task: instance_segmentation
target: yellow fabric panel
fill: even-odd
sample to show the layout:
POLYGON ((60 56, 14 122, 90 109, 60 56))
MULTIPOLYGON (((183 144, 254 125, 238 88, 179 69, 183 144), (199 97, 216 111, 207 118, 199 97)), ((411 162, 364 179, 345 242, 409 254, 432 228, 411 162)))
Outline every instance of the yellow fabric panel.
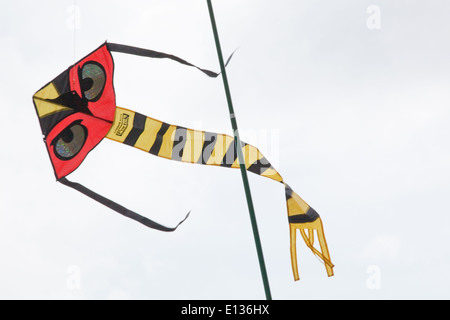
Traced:
POLYGON ((168 159, 172 159, 172 154, 173 144, 175 137, 175 133, 177 126, 173 125, 170 125, 166 133, 164 134, 162 144, 158 154, 158 156, 163 157, 168 159))
POLYGON ((306 213, 306 211, 301 209, 301 208, 297 202, 292 198, 291 198, 287 200, 288 214, 289 216, 298 214, 302 214, 306 213))
POLYGON ((157 134, 160 129, 162 125, 162 122, 156 120, 151 118, 147 117, 144 130, 140 136, 139 137, 135 144, 135 147, 145 151, 148 152, 151 148, 153 144, 156 139, 157 134))
POLYGON ((46 86, 39 91, 34 94, 34 98, 47 99, 55 99, 60 95, 53 83, 50 83, 50 84, 46 86))
POLYGON ((302 210, 306 213, 308 211, 309 207, 309 206, 298 194, 293 191, 292 190, 291 198, 295 200, 298 205, 301 209, 302 210))
POLYGON ((293 191, 292 190, 291 198, 287 200, 288 214, 289 216, 299 214, 304 214, 308 211, 309 207, 309 205, 302 199, 293 191))
POLYGON ((261 153, 257 148, 250 145, 246 145, 243 149, 243 152, 246 166, 247 170, 252 164, 258 160, 259 160, 265 157, 261 154, 261 153))
MULTIPOLYGON (((231 168, 237 168, 241 167, 239 165, 239 157, 237 157, 235 161, 232 165, 231 168)), ((246 166, 247 169, 248 167, 247 162, 245 162, 246 166)))
POLYGON ((106 136, 107 138, 123 143, 126 138, 133 127, 133 124, 135 112, 124 108, 116 107, 114 121, 112 125, 110 130, 106 136))
POLYGON ((197 163, 200 158, 202 151, 204 140, 204 132, 197 130, 187 129, 186 139, 186 143, 183 150, 182 162, 197 163))
POLYGON ((58 98, 59 94, 53 83, 51 83, 36 93, 33 97, 35 103, 39 118, 42 118, 49 115, 65 110, 70 110, 70 108, 54 103, 45 100, 48 99, 53 99, 58 98))
MULTIPOLYGON (((257 148, 248 144, 242 148, 242 150, 245 162, 246 168, 247 169, 255 162, 258 160, 262 159, 264 157, 257 148)), ((239 164, 238 157, 234 163, 233 162, 232 168, 239 168, 239 164)))
POLYGON ((38 114, 39 118, 41 118, 60 112, 64 110, 70 110, 71 108, 66 107, 47 101, 39 99, 40 98, 35 98, 34 100, 38 114))
POLYGON ((283 181, 282 177, 280 175, 275 169, 269 168, 263 172, 262 176, 267 177, 274 180, 281 182, 283 181))
POLYGON ((234 140, 231 136, 220 134, 217 135, 217 140, 216 142, 210 158, 209 159, 207 163, 207 165, 220 165, 227 151, 230 144, 234 142, 234 140))

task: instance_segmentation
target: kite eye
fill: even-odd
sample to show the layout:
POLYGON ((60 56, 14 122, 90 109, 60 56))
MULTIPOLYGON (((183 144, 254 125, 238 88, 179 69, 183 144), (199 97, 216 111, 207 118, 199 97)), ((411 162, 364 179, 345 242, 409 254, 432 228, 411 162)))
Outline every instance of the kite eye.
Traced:
POLYGON ((51 144, 54 148, 55 155, 62 160, 69 160, 76 156, 79 153, 86 141, 87 135, 87 131, 86 127, 81 124, 81 120, 77 120, 64 129, 59 135, 54 138, 51 144))
POLYGON ((103 66, 98 63, 93 61, 88 61, 90 62, 85 63, 79 72, 80 72, 80 86, 83 93, 83 97, 89 101, 94 102, 98 100, 101 96, 106 82, 106 74, 103 66))

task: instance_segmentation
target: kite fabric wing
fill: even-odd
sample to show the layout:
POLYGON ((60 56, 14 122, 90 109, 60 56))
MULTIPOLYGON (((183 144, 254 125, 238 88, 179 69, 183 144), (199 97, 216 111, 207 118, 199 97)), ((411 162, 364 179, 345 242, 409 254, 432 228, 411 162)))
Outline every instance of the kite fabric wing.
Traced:
MULTIPOLYGON (((188 216, 175 227, 166 227, 134 212, 100 195, 78 183, 70 181, 65 177, 79 167, 90 151, 106 138, 137 148, 151 154, 168 159, 184 162, 233 168, 239 168, 235 139, 227 135, 190 129, 165 123, 130 110, 116 106, 113 82, 114 64, 111 52, 117 52, 155 58, 166 58, 198 69, 210 77, 218 77, 218 73, 200 68, 176 56, 146 49, 111 43, 105 43, 65 71, 34 94, 33 100, 47 148, 57 181, 80 192, 127 217, 135 220, 151 228, 163 231, 174 231, 188 216)), ((317 212, 295 193, 257 148, 243 142, 241 146, 244 155, 246 170, 284 184, 290 232, 291 258, 292 268, 295 280, 299 280, 296 250, 296 238, 298 229, 308 248, 324 262, 328 276, 333 276, 333 268, 324 234, 322 221, 317 212), (320 250, 314 248, 314 230, 317 234, 320 250)))

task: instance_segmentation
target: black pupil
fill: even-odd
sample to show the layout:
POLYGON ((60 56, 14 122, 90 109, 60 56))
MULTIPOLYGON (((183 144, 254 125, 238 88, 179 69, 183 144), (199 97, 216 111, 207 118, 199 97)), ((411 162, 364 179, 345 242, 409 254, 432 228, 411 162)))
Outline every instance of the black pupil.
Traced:
POLYGON ((66 128, 61 134, 60 138, 66 143, 70 143, 73 140, 74 136, 73 132, 72 131, 70 128, 66 128))

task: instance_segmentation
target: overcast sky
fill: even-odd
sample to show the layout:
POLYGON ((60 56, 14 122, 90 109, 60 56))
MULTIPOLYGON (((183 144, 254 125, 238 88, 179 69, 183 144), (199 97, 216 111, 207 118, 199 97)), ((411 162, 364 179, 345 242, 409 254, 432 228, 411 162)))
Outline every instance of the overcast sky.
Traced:
MULTIPOLYGON (((448 1, 388 0, 278 0, 213 0, 224 56, 238 49, 227 70, 242 140, 259 147, 281 174, 287 183, 321 215, 336 275, 328 279, 324 267, 299 238, 298 247, 300 282, 293 281, 290 261, 289 232, 283 186, 271 180, 250 174, 250 182, 273 299, 450 299, 449 207, 450 175, 450 57, 448 1)), ((166 160, 108 140, 103 141, 69 177, 164 225, 175 225, 191 209, 190 218, 173 234, 145 228, 55 181, 32 101, 34 92, 106 40, 171 53, 205 68, 219 71, 206 0, 86 1, 3 1, 0 16, 0 104, 1 108, 0 225, 0 299, 265 299, 241 177, 238 170, 187 164, 166 160)), ((117 105, 169 123, 202 130, 232 134, 221 78, 211 79, 196 70, 176 63, 114 53, 117 105)))

